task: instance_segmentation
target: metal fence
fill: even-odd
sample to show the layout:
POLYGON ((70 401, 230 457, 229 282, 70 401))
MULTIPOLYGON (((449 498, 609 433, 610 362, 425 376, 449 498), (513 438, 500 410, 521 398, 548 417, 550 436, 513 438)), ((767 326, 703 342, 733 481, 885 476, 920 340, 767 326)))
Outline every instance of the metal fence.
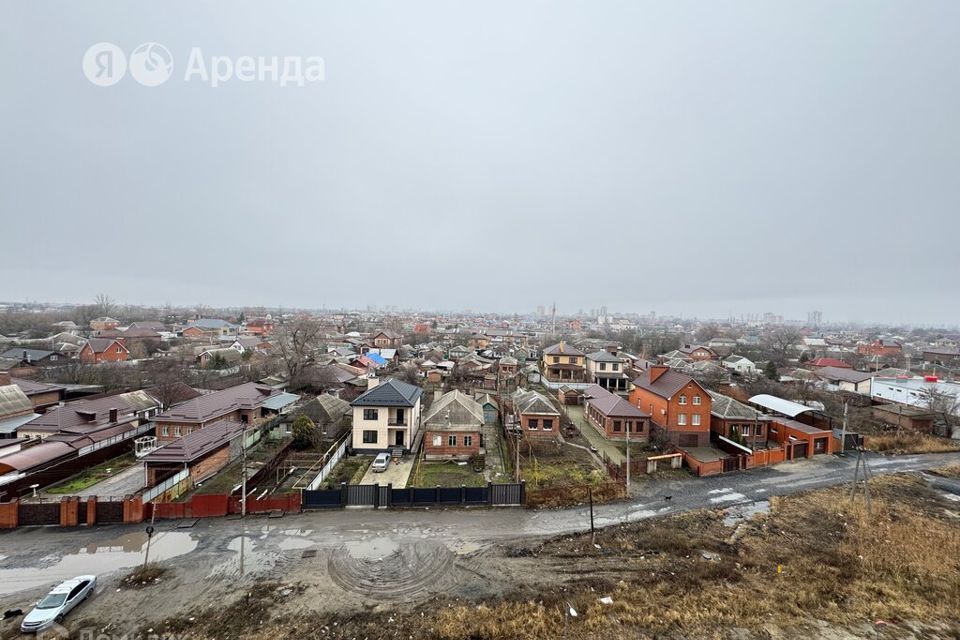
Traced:
POLYGON ((342 484, 339 489, 319 490, 303 490, 302 509, 309 509, 360 507, 388 508, 395 507, 476 505, 497 506, 519 506, 524 504, 525 496, 525 484, 521 483, 496 484, 492 483, 482 487, 418 487, 394 488, 390 485, 369 484, 365 485, 352 485, 342 484))
POLYGON ((335 449, 317 475, 310 483, 307 488, 309 490, 315 490, 323 483, 337 464, 342 459, 346 452, 349 439, 345 436, 339 446, 335 449))
POLYGON ((156 486, 148 488, 143 492, 142 496, 143 502, 149 502, 172 488, 179 483, 187 479, 190 474, 189 470, 184 469, 156 486))

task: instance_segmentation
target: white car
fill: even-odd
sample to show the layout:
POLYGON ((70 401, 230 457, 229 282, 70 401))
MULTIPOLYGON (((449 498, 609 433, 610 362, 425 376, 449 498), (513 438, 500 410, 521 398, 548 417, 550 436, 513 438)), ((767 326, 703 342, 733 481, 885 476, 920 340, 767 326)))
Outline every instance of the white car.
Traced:
POLYGON ((96 585, 96 575, 83 575, 63 582, 50 591, 24 618, 21 624, 21 633, 36 633, 47 629, 55 624, 61 623, 63 619, 74 607, 92 594, 96 585))
POLYGON ((391 457, 389 453, 384 452, 377 454, 372 464, 372 468, 374 472, 384 472, 388 468, 391 457))

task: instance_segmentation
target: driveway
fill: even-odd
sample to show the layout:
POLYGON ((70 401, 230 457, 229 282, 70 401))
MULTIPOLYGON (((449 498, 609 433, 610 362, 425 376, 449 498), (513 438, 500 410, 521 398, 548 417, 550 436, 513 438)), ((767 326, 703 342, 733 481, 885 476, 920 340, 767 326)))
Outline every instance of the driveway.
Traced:
POLYGON ((625 453, 619 448, 601 435, 586 419, 583 406, 577 405, 568 405, 564 407, 570 420, 578 427, 582 436, 596 449, 604 454, 617 465, 625 461, 625 453))
MULTIPOLYGON (((86 498, 90 496, 96 496, 101 499, 108 499, 112 497, 119 498, 137 493, 144 487, 144 469, 142 463, 137 463, 132 466, 107 478, 96 484, 80 490, 72 491, 70 495, 86 498)), ((41 491, 41 497, 46 501, 52 500, 59 501, 63 494, 49 494, 41 491)))
POLYGON ((405 488, 409 477, 413 468, 415 460, 414 456, 408 455, 398 459, 392 458, 388 467, 384 472, 376 472, 371 468, 368 469, 361 481, 361 484, 376 484, 385 485, 390 484, 395 488, 405 488))

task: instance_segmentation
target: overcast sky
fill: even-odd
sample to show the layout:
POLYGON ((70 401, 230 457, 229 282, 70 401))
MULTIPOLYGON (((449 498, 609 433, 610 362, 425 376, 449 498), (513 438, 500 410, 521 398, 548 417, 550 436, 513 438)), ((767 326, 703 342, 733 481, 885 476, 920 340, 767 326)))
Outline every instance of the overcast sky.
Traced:
POLYGON ((714 317, 769 311, 799 318, 818 308, 826 319, 956 324, 960 305, 960 1, 803 1, 352 2, 54 2, 27 0, 0 4, 0 209, 2 236, 0 300, 90 301, 101 291, 122 302, 305 307, 382 306, 526 312, 555 301, 560 313, 592 308, 714 317), (302 87, 232 80, 218 87, 184 76, 194 46, 206 56, 322 56, 327 80, 302 87), (112 87, 97 87, 82 74, 82 57, 89 46, 106 40, 129 54, 144 41, 164 44, 174 57, 173 76, 159 87, 142 87, 129 75, 112 87))

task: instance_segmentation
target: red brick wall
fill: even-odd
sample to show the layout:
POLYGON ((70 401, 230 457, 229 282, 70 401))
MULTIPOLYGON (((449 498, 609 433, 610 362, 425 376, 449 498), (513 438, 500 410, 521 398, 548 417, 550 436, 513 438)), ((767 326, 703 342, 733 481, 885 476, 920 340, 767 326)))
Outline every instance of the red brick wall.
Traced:
POLYGON ((426 431, 424 437, 424 454, 429 457, 441 457, 448 458, 453 457, 468 458, 473 455, 478 454, 480 449, 480 431, 470 432, 456 432, 426 431), (455 435, 457 438, 457 446, 452 447, 447 444, 449 435, 455 435), (469 447, 462 445, 464 436, 470 436, 472 439, 472 443, 469 447), (438 446, 433 445, 433 439, 434 435, 440 435, 442 444, 438 446))
POLYGON ((5 503, 0 503, 0 529, 10 529, 18 527, 18 518, 19 502, 15 500, 5 503))
POLYGON ((220 470, 229 463, 229 447, 225 446, 209 455, 205 458, 190 468, 190 476, 195 483, 201 481, 220 470))
POLYGON ((672 442, 678 445, 681 435, 697 435, 698 446, 705 446, 709 443, 711 399, 707 393, 692 380, 668 400, 638 387, 630 393, 630 402, 641 410, 651 414, 651 419, 654 424, 667 429, 672 442), (681 413, 686 414, 686 425, 678 425, 678 417, 681 413), (693 426, 693 415, 700 415, 700 425, 693 426), (693 397, 700 394, 701 405, 693 405, 693 397), (679 404, 681 394, 686 396, 686 405, 679 404))
POLYGON ((556 439, 560 437, 560 417, 555 415, 521 414, 520 419, 520 424, 525 438, 556 439), (546 430, 543 429, 544 420, 552 420, 552 430, 546 430), (530 429, 530 424, 534 419, 537 423, 537 429, 530 429))

